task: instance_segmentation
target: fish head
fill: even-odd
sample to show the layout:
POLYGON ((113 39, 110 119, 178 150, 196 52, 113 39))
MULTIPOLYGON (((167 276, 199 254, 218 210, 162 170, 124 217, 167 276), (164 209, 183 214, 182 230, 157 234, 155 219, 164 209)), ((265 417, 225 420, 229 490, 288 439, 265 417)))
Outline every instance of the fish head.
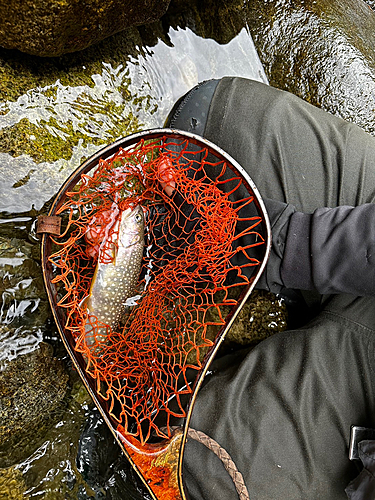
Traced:
POLYGON ((144 240, 144 225, 145 227, 144 214, 143 209, 141 205, 136 205, 134 208, 130 207, 126 209, 122 212, 119 230, 119 244, 126 247, 141 243, 143 246, 144 240))

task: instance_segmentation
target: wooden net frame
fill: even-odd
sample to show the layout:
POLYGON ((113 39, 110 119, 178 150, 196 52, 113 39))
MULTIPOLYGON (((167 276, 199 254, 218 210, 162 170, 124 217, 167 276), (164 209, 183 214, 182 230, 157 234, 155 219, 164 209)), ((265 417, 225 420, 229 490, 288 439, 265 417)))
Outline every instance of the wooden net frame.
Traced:
POLYGON ((61 217, 62 231, 60 236, 44 235, 42 243, 43 270, 50 303, 63 340, 80 374, 100 411, 154 498, 184 498, 181 469, 186 430, 195 398, 209 365, 232 322, 253 288, 266 263, 270 245, 270 229, 263 203, 256 188, 244 170, 224 152, 212 144, 192 134, 166 129, 142 132, 116 142, 88 160, 68 179, 57 196, 49 215, 61 217), (112 264, 112 251, 118 247, 120 226, 118 222, 126 211, 131 213, 140 205, 144 213, 144 247, 133 296, 124 298, 125 305, 122 319, 114 326, 87 311, 83 304, 90 291, 98 264, 112 264))

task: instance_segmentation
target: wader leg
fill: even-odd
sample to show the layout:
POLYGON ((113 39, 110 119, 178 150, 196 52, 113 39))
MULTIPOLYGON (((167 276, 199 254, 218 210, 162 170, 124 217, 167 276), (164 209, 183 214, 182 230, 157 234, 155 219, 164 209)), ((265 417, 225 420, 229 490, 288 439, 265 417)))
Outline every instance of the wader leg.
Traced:
MULTIPOLYGON (((356 465, 347 458, 351 424, 375 428, 374 356, 375 298, 338 295, 323 297, 321 312, 302 329, 277 334, 262 342, 250 352, 242 352, 216 360, 213 375, 208 377, 198 396, 191 424, 217 440, 231 455, 244 477, 252 500, 345 500, 345 486, 358 474, 356 465)), ((375 201, 375 139, 358 127, 308 104, 295 96, 255 81, 229 77, 199 86, 178 102, 170 117, 170 126, 203 135, 233 156, 247 171, 264 197, 294 204, 299 211, 310 212, 323 206, 356 205, 375 201), (203 115, 197 115, 201 100, 205 95, 203 115)), ((233 485, 216 457, 198 443, 188 442, 184 463, 186 483, 192 499, 228 500, 237 498, 233 485)))
POLYGON ((315 107, 291 94, 256 81, 234 77, 226 77, 220 80, 214 80, 198 85, 179 101, 177 108, 171 112, 168 123, 175 128, 192 131, 209 139, 234 157, 247 171, 264 197, 294 204, 299 211, 310 212, 323 206, 356 205, 375 201, 375 138, 358 127, 315 107), (200 123, 193 129, 195 121, 200 123))

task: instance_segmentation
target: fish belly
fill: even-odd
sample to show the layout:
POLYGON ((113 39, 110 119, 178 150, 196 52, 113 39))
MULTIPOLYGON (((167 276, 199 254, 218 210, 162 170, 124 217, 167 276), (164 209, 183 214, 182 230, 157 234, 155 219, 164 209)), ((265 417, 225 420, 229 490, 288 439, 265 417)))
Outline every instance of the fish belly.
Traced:
POLYGON ((93 329, 92 325, 93 321, 89 317, 86 327, 86 344, 91 345, 97 341, 104 342, 108 334, 106 324, 113 330, 117 326, 127 307, 125 302, 136 293, 136 287, 140 272, 143 253, 143 245, 139 244, 124 249, 120 247, 116 258, 116 262, 106 264, 98 263, 95 275, 95 280, 91 288, 91 293, 87 302, 87 307, 89 315, 97 319, 102 325, 93 329))

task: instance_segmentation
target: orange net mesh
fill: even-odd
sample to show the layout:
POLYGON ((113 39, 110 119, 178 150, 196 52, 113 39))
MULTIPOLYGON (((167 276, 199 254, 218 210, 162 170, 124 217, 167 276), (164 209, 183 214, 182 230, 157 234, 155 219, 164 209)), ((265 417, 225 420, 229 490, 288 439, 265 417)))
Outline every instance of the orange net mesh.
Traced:
POLYGON ((158 438, 168 438, 172 435, 171 427, 186 415, 186 403, 193 390, 192 381, 203 365, 205 356, 212 347, 242 296, 248 288, 261 261, 256 249, 265 242, 260 227, 262 219, 254 205, 254 195, 243 184, 243 179, 223 161, 219 161, 207 149, 191 145, 188 140, 164 140, 142 141, 127 149, 121 149, 109 159, 103 160, 88 174, 82 176, 73 189, 67 193, 56 214, 62 216, 64 231, 60 238, 53 238, 53 251, 49 258, 53 271, 53 282, 58 292, 57 306, 65 317, 65 331, 73 337, 76 351, 85 359, 87 374, 95 380, 97 394, 107 402, 108 413, 121 431, 133 436, 142 444, 158 438), (130 261, 123 240, 129 237, 122 223, 129 216, 140 223, 137 259, 130 261), (99 315, 94 306, 93 295, 99 308, 108 307, 112 316, 99 315), (129 279, 131 283, 125 293, 116 276, 122 282, 129 279), (112 294, 108 300, 104 297, 109 288, 112 294), (106 321, 108 317, 115 317, 114 322, 106 321), (118 299, 115 294, 126 294, 118 299), (111 265, 112 272, 105 274, 111 265), (87 297, 92 301, 87 307, 87 297))

